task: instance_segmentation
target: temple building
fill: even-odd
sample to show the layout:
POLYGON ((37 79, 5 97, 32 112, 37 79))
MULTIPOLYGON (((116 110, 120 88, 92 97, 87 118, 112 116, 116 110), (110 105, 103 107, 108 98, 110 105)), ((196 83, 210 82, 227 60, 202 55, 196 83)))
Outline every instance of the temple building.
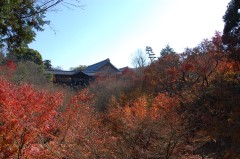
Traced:
POLYGON ((53 70, 48 70, 47 72, 53 75, 53 82, 57 84, 62 84, 72 86, 85 86, 87 85, 92 81, 99 77, 106 77, 121 74, 121 71, 114 66, 110 61, 110 59, 105 59, 107 60, 104 60, 89 66, 85 69, 81 71, 73 71, 53 70))

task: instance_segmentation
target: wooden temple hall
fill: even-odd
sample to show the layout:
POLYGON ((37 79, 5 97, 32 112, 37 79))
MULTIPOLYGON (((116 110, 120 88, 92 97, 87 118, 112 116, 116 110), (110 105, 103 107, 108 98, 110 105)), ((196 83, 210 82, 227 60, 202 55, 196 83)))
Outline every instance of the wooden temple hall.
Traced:
POLYGON ((81 71, 72 71, 54 70, 48 70, 47 72, 53 75, 53 82, 57 84, 60 84, 72 86, 84 86, 88 85, 90 81, 92 81, 98 77, 102 77, 116 75, 121 73, 121 71, 114 66, 110 61, 110 59, 105 59, 107 60, 104 60, 89 66, 85 69, 81 71))

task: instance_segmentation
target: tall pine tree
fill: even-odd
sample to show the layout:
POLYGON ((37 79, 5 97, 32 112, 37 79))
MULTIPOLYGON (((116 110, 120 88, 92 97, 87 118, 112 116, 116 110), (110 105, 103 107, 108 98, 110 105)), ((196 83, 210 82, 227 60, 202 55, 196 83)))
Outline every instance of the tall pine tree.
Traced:
POLYGON ((240 11, 239 13, 240 5, 240 0, 231 0, 229 4, 228 5, 227 9, 223 18, 225 24, 223 32, 223 43, 227 46, 229 55, 232 58, 238 61, 240 61, 240 11))

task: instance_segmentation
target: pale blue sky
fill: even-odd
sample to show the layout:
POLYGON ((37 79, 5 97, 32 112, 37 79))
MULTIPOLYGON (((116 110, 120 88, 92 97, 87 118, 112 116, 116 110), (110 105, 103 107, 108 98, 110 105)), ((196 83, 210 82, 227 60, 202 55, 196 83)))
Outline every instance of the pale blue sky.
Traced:
POLYGON ((137 49, 145 49, 146 46, 151 46, 155 54, 158 56, 161 49, 168 43, 175 51, 181 53, 187 47, 194 47, 205 38, 209 38, 214 35, 215 31, 222 31, 224 24, 222 18, 226 10, 227 5, 230 0, 82 0, 81 4, 85 5, 84 9, 74 8, 71 10, 61 6, 56 7, 61 11, 48 13, 46 19, 51 20, 51 25, 45 27, 45 31, 37 33, 36 41, 29 45, 30 47, 39 51, 42 55, 43 59, 47 59, 51 60, 53 66, 60 66, 67 71, 71 67, 75 67, 79 65, 90 65, 110 57, 111 62, 118 68, 127 66, 131 66, 131 57, 137 49))

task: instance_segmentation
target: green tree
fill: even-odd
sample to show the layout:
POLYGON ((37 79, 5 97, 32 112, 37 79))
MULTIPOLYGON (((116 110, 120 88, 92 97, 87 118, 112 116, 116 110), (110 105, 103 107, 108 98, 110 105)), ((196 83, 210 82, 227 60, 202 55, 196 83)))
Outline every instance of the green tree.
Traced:
POLYGON ((0 54, 0 65, 2 65, 5 59, 5 57, 3 53, 1 51, 0 54))
POLYGON ((51 69, 52 67, 51 60, 44 60, 43 62, 45 70, 46 69, 51 69))
POLYGON ((0 43, 2 47, 6 47, 8 51, 12 51, 13 49, 21 46, 25 46, 34 40, 35 34, 36 36, 35 30, 39 31, 43 31, 43 26, 44 24, 48 24, 49 22, 43 20, 45 16, 45 11, 41 10, 36 4, 37 3, 31 3, 34 2, 30 0, 22 1, 14 0, 8 1, 10 0, 6 1, 1 1, 0 4, 0 43))
POLYGON ((229 51, 229 53, 230 57, 236 60, 239 60, 240 62, 240 47, 239 49, 240 41, 240 15, 239 11, 240 7, 240 0, 231 0, 223 17, 225 24, 223 32, 223 43, 226 44, 229 51))
POLYGON ((160 54, 162 57, 170 54, 175 54, 175 52, 173 48, 172 49, 168 43, 165 47, 166 48, 163 48, 160 53, 160 54))
POLYGON ((87 65, 80 65, 76 67, 71 67, 70 70, 73 71, 82 71, 87 68, 87 65))
POLYGON ((16 69, 11 78, 11 82, 12 81, 17 84, 28 83, 36 86, 40 86, 42 87, 50 84, 51 79, 52 81, 52 76, 48 74, 44 71, 43 67, 38 65, 35 63, 31 61, 27 61, 25 62, 21 62, 17 63, 17 65, 16 69))
POLYGON ((43 63, 42 57, 40 53, 36 50, 25 47, 21 47, 23 48, 18 48, 16 49, 12 52, 8 54, 9 59, 10 58, 13 58, 17 60, 18 62, 20 61, 24 62, 27 61, 31 61, 39 65, 42 65, 43 63))
POLYGON ((236 27, 238 27, 239 17, 240 19, 240 13, 239 15, 238 9, 240 9, 240 1, 238 0, 231 0, 229 4, 228 5, 227 9, 224 16, 223 15, 223 19, 225 23, 224 30, 223 29, 224 34, 228 34, 236 27))
POLYGON ((78 2, 77 0, 73 2, 74 1, 66 2, 70 0, 43 0, 45 1, 39 0, 1 0, 0 3, 0 49, 5 48, 6 52, 12 51, 14 49, 20 47, 25 47, 34 40, 36 35, 36 31, 44 31, 43 27, 45 24, 49 24, 49 21, 44 20, 46 12, 51 8, 63 2, 66 5, 74 5, 71 3, 78 2))

